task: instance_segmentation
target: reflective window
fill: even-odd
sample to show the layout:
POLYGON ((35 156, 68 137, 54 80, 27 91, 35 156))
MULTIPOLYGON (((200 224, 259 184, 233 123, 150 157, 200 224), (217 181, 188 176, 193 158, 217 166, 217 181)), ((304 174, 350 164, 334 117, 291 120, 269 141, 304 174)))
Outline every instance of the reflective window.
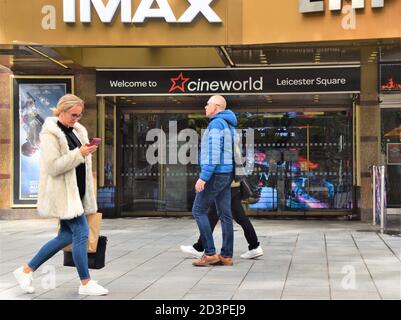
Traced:
POLYGON ((240 126, 255 128, 255 167, 252 179, 259 189, 261 197, 258 203, 249 205, 250 210, 271 210, 276 211, 326 209, 350 209, 352 205, 352 117, 348 111, 341 112, 307 112, 240 114, 240 126))
MULTIPOLYGON (((255 111, 237 113, 239 129, 253 128, 255 131, 254 170, 249 179, 259 189, 260 197, 257 203, 246 205, 248 210, 259 211, 275 211, 341 209, 350 209, 352 205, 352 119, 350 111, 322 112, 280 112, 255 111)), ((176 153, 185 142, 180 142, 175 146, 168 141, 171 132, 170 121, 177 121, 177 132, 187 128, 195 129, 200 136, 201 130, 207 127, 208 121, 203 113, 135 113, 131 112, 122 113, 121 122, 121 169, 120 176, 122 189, 121 204, 123 212, 141 212, 145 211, 164 212, 190 212, 195 195, 194 185, 199 175, 199 165, 193 164, 170 163, 170 152, 176 153), (165 163, 150 164, 146 157, 149 147, 156 140, 146 141, 147 133, 153 129, 163 129, 165 135, 160 138, 167 148, 158 150, 154 155, 165 157, 165 163)))
POLYGON ((385 161, 387 170, 387 204, 388 208, 401 208, 401 108, 391 108, 387 109, 381 109, 381 134, 382 138, 381 149, 382 156, 385 161))

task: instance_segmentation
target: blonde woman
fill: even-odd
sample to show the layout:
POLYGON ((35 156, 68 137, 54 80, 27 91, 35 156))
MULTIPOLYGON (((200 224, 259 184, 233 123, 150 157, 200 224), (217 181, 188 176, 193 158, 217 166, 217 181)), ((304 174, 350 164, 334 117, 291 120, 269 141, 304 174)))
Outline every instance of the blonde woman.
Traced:
POLYGON ((97 212, 97 207, 92 176, 92 153, 96 152, 98 146, 87 146, 88 140, 88 133, 84 126, 78 123, 83 114, 84 102, 78 97, 69 93, 60 98, 56 107, 52 111, 56 117, 47 117, 40 134, 40 176, 38 198, 38 211, 41 216, 54 217, 60 219, 60 231, 57 237, 45 244, 33 258, 30 262, 14 271, 14 275, 22 289, 27 293, 33 293, 34 289, 31 284, 33 279, 32 275, 35 270, 67 245, 72 243, 74 261, 81 283, 78 293, 85 295, 105 295, 109 292, 90 278, 88 267, 87 247, 88 227, 85 215, 97 212))

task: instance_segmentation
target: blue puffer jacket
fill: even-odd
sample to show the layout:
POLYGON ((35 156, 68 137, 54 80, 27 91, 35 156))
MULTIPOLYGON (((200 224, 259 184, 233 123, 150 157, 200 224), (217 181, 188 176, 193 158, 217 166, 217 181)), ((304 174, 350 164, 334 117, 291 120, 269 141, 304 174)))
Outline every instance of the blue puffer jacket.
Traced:
POLYGON ((202 138, 201 147, 201 161, 200 159, 201 168, 200 179, 207 181, 211 178, 214 173, 226 173, 233 172, 232 149, 232 139, 237 121, 235 114, 230 110, 225 110, 210 117, 210 123, 202 138))

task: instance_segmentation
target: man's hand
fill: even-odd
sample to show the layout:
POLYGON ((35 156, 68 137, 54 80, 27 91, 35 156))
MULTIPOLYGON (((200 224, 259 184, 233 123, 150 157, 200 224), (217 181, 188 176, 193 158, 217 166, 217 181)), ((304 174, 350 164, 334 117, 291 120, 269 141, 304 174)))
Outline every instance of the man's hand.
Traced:
POLYGON ((204 189, 206 182, 206 181, 201 180, 203 179, 198 179, 195 185, 195 188, 196 192, 202 192, 204 189))

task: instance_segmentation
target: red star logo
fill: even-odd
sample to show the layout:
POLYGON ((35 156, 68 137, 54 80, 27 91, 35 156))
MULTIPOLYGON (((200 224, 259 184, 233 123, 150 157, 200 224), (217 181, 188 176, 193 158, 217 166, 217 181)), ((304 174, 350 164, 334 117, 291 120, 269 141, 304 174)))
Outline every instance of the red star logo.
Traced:
POLYGON ((172 78, 170 79, 172 82, 173 83, 169 91, 169 93, 177 89, 182 90, 180 91, 185 92, 185 90, 184 86, 186 82, 190 80, 190 78, 184 78, 182 71, 179 76, 176 78, 172 78), (181 84, 176 84, 179 83, 181 84))

